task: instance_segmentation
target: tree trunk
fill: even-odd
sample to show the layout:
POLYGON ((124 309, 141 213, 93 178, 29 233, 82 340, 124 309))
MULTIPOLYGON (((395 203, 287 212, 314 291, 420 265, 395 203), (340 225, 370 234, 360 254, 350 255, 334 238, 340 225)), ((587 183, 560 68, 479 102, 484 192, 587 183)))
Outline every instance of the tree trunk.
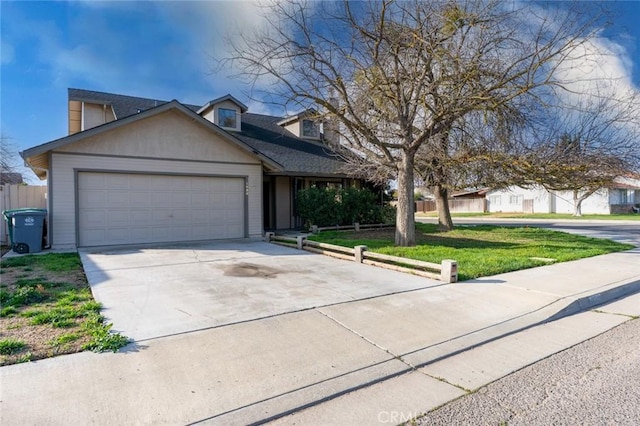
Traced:
POLYGON ((438 216, 438 229, 442 231, 448 231, 452 230, 454 226, 451 216, 448 200, 448 189, 438 185, 434 187, 434 193, 436 200, 436 205, 438 216))
POLYGON ((579 217, 582 216, 581 209, 581 204, 584 198, 578 196, 578 191, 573 191, 574 212, 573 216, 579 217))
POLYGON ((415 246, 415 229, 414 196, 414 153, 403 152, 401 163, 398 172, 398 198, 396 220, 395 245, 399 246, 415 246))

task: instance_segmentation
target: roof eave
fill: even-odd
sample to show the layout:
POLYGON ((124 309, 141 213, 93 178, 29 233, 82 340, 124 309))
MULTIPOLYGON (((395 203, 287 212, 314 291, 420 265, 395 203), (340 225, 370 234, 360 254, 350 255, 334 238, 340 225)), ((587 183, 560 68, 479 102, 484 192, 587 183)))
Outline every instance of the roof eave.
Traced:
POLYGON ((117 120, 71 135, 22 151, 20 154, 27 163, 31 164, 30 159, 58 148, 92 136, 98 135, 107 131, 113 130, 144 118, 148 118, 173 109, 181 111, 186 115, 198 121, 210 130, 249 153, 255 156, 274 170, 282 170, 283 166, 275 161, 249 146, 228 132, 212 123, 175 100, 169 102, 139 113, 117 120))

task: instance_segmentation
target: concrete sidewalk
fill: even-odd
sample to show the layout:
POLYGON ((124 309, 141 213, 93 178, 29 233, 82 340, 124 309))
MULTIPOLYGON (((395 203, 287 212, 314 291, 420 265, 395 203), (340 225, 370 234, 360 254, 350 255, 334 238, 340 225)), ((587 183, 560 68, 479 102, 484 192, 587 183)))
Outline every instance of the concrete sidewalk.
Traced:
MULTIPOLYGON (((201 422, 209 424, 249 424, 278 419, 280 423, 316 424, 383 423, 409 420, 392 417, 393 404, 428 409, 462 395, 485 380, 477 373, 484 368, 473 361, 491 363, 491 351, 481 352, 487 342, 503 342, 502 353, 519 345, 516 337, 535 331, 535 356, 542 356, 575 344, 570 341, 604 331, 630 318, 620 315, 592 318, 597 313, 587 312, 589 318, 574 316, 572 326, 554 330, 553 323, 531 328, 547 321, 589 309, 640 290, 640 249, 495 276, 478 280, 335 304, 313 309, 132 344, 117 354, 84 353, 0 368, 1 424, 184 424, 201 422), (553 336, 565 333, 573 337, 560 343, 553 336), (380 418, 381 401, 391 408, 380 418), (467 369, 451 361, 462 358, 467 369)), ((508 356, 499 374, 508 374, 519 362, 508 364, 508 356)))

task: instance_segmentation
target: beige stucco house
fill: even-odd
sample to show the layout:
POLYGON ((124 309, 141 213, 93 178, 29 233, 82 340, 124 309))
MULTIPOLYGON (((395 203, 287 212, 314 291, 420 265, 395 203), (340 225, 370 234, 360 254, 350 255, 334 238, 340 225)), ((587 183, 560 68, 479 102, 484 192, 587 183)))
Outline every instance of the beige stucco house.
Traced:
POLYGON ((298 190, 313 185, 360 185, 343 171, 343 162, 323 142, 321 127, 304 114, 292 117, 277 117, 250 113, 245 105, 230 95, 215 99, 202 106, 75 89, 69 89, 69 135, 26 150, 20 154, 38 176, 48 183, 49 243, 55 248, 65 248, 255 237, 262 235, 264 230, 293 228, 301 224, 295 213, 295 195, 298 190))

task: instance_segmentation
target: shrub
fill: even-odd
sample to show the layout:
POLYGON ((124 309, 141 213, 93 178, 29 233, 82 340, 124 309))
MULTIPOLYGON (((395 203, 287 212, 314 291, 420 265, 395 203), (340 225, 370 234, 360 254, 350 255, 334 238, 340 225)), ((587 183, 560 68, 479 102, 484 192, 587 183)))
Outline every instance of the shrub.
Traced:
POLYGON ((356 222, 363 224, 370 223, 393 223, 395 219, 395 209, 390 206, 380 206, 379 196, 366 188, 362 189, 352 188, 341 189, 330 188, 322 189, 314 187, 298 191, 297 198, 297 212, 307 227, 314 225, 322 226, 345 225, 350 225, 356 222))

